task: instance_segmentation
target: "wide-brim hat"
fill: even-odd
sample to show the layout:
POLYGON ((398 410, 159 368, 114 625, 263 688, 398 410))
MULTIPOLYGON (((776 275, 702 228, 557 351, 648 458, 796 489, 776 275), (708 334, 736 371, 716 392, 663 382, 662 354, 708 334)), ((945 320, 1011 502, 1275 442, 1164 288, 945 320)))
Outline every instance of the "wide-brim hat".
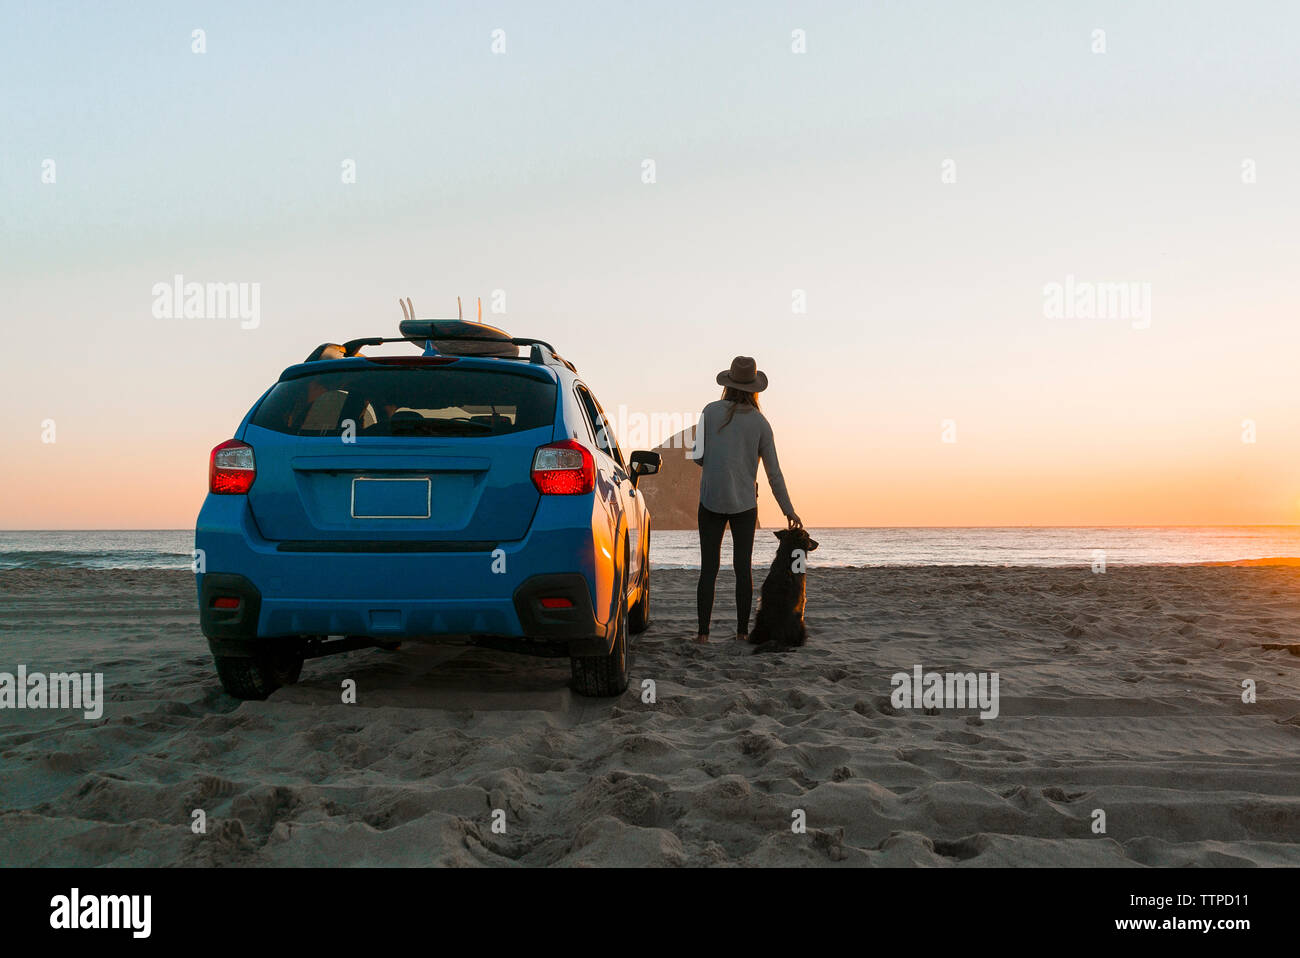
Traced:
POLYGON ((733 359, 729 369, 718 373, 716 379, 719 385, 753 393, 761 392, 767 388, 768 382, 766 374, 756 369, 756 362, 752 357, 738 356, 733 359))

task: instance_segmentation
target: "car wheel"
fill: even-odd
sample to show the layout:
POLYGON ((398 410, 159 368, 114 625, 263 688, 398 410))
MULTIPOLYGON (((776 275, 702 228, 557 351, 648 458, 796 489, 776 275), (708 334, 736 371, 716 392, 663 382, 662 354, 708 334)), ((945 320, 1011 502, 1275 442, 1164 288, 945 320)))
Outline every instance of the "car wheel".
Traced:
POLYGON ((214 655, 217 672, 223 689, 233 697, 246 700, 262 700, 282 686, 296 683, 300 676, 304 660, 301 651, 286 650, 271 653, 263 652, 251 657, 214 655))
POLYGON ((606 656, 571 656, 572 687, 577 694, 588 697, 609 697, 621 695, 629 685, 628 660, 628 611, 626 597, 626 578, 619 591, 620 597, 616 633, 612 648, 606 656))

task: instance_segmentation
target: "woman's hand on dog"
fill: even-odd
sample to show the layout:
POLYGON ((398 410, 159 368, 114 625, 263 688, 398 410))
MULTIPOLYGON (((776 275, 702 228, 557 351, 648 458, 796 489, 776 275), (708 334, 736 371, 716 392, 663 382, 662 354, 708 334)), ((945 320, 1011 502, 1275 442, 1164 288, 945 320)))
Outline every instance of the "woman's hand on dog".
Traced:
POLYGON ((793 513, 787 516, 788 528, 802 528, 803 524, 800 518, 797 514, 793 513))

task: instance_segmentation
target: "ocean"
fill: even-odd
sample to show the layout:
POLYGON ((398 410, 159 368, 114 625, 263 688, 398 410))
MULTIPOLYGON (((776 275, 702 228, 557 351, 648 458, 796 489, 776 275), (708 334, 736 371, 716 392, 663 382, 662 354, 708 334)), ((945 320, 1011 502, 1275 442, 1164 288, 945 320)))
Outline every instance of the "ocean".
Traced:
MULTIPOLYGON (((1050 566, 1092 565, 1100 549, 1107 565, 1182 564, 1300 556, 1300 526, 1217 527, 841 528, 809 529, 820 546, 809 558, 813 567, 932 565, 1050 566)), ((193 530, 0 531, 0 570, 62 568, 117 569, 188 569, 191 564, 193 530)), ((691 568, 699 566, 698 537, 694 531, 655 531, 652 544, 652 564, 659 568, 691 568)), ((776 540, 770 529, 760 529, 756 535, 754 566, 767 565, 775 554, 776 540)), ((723 542, 723 567, 730 565, 730 535, 723 542)))

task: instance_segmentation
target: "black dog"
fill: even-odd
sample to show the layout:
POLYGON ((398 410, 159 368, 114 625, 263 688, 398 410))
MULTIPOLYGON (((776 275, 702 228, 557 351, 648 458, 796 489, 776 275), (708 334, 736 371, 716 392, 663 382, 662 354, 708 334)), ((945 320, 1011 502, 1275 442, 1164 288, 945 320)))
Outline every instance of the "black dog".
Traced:
POLYGON ((779 651, 804 645, 807 635, 804 620, 806 600, 806 576, 804 572, 808 554, 819 546, 801 526, 773 532, 780 541, 778 553, 762 586, 760 604, 748 642, 756 646, 755 653, 779 651))

